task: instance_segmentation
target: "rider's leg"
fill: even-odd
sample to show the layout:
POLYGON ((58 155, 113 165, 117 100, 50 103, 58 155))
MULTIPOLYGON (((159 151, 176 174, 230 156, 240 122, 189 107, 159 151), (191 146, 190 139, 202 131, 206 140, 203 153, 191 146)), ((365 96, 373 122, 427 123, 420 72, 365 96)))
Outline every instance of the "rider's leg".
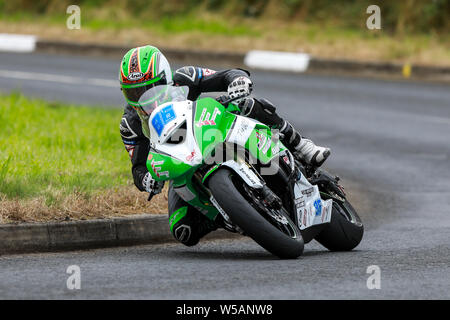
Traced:
POLYGON ((169 220, 170 231, 177 240, 187 246, 193 246, 197 244, 201 238, 210 232, 217 229, 217 225, 193 207, 184 201, 173 189, 172 183, 170 183, 168 194, 169 220))
POLYGON ((280 117, 276 112, 276 108, 272 103, 265 99, 247 98, 239 104, 241 110, 241 114, 248 117, 253 118, 275 129, 279 129, 281 134, 280 139, 285 146, 297 157, 313 165, 320 167, 330 154, 330 149, 328 148, 317 146, 310 140, 302 137, 289 122, 280 117))

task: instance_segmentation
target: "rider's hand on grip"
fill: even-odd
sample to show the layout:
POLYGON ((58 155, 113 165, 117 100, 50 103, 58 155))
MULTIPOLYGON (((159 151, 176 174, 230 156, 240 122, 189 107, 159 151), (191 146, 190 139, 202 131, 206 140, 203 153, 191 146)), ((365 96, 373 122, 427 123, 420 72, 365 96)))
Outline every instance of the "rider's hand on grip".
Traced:
POLYGON ((240 76, 233 80, 228 87, 228 95, 229 95, 231 99, 233 99, 236 104, 239 104, 241 98, 244 98, 250 95, 252 91, 253 87, 253 83, 252 82, 248 77, 240 76))
MULTIPOLYGON (((154 195, 161 193, 162 190, 164 186, 164 181, 157 181, 153 179, 149 172, 144 176, 142 183, 146 191, 154 195)), ((152 195, 148 197, 151 199, 152 195)))

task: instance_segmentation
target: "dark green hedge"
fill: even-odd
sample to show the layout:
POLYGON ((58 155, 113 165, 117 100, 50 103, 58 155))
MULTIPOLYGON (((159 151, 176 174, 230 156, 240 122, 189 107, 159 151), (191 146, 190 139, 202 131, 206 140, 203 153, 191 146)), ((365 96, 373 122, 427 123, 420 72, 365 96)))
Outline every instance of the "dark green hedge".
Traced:
POLYGON ((65 7, 71 4, 77 4, 82 7, 92 9, 105 6, 110 7, 118 7, 129 12, 138 18, 147 17, 157 18, 162 15, 168 16, 192 13, 199 9, 222 13, 227 16, 233 15, 237 16, 258 18, 273 17, 280 19, 322 22, 328 21, 347 27, 360 27, 365 24, 366 8, 371 4, 377 4, 381 7, 383 29, 394 33, 413 32, 425 33, 430 32, 444 33, 450 31, 450 0, 311 0, 37 0, 0 0, 0 9, 3 14, 23 12, 34 14, 51 14, 65 13, 65 7))

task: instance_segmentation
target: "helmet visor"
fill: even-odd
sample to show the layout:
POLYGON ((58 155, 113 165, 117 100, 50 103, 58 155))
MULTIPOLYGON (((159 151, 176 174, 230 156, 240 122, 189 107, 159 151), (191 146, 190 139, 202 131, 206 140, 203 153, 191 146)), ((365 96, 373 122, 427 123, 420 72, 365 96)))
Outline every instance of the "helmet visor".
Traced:
POLYGON ((130 85, 122 84, 121 88, 125 98, 129 104, 133 106, 137 106, 139 100, 142 95, 147 91, 155 86, 162 85, 167 83, 166 77, 164 72, 163 72, 152 80, 141 83, 135 84, 130 85))

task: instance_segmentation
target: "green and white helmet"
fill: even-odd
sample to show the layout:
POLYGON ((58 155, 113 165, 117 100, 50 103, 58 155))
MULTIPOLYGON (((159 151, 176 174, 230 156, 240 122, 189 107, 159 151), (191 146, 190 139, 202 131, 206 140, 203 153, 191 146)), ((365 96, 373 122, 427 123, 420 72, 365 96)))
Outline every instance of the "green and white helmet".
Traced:
POLYGON ((119 73, 119 78, 121 89, 128 104, 132 106, 138 113, 141 117, 148 118, 149 114, 140 106, 138 102, 143 93, 153 87, 160 85, 170 85, 173 83, 172 78, 172 74, 170 66, 164 55, 155 47, 148 45, 129 50, 123 57, 119 73))

